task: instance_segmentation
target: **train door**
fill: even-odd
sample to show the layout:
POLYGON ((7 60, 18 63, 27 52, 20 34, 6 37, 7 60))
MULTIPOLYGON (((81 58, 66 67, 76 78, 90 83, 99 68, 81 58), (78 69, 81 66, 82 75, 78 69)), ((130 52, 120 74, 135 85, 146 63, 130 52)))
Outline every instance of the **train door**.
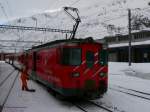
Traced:
POLYGON ((33 64, 33 71, 37 72, 36 71, 36 52, 33 52, 33 60, 32 58, 33 64))
POLYGON ((37 57, 36 56, 37 54, 34 50, 32 58, 32 77, 35 81, 36 79, 36 69, 37 71, 36 61, 37 57))

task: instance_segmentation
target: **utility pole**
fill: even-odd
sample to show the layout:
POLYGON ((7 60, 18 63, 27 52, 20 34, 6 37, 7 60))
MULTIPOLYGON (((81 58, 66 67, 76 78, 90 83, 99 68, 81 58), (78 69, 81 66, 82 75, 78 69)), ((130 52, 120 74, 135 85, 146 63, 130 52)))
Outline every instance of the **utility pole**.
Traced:
POLYGON ((131 66, 131 46, 132 48, 131 43, 132 39, 131 30, 131 9, 128 9, 128 31, 129 35, 128 33, 129 38, 128 36, 129 40, 129 44, 128 53, 128 58, 129 66, 131 66))
POLYGON ((32 17, 32 20, 34 20, 36 24, 36 28, 37 26, 37 18, 36 17, 32 17))

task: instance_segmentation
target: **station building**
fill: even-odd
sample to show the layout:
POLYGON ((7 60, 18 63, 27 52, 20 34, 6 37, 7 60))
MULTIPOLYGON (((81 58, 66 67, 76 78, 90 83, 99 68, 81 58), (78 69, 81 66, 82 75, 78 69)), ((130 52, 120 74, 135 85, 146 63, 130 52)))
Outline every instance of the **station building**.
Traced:
MULTIPOLYGON (((139 63, 146 62, 150 62, 150 30, 141 30, 143 31, 133 32, 131 38, 132 36, 132 41, 131 46, 132 44, 131 51, 131 58, 132 62, 139 63)), ((128 62, 128 52, 129 46, 128 48, 129 44, 129 36, 127 35, 117 35, 113 36, 108 36, 104 38, 107 42, 108 43, 109 55, 108 57, 109 61, 114 62, 128 62)))
POLYGON ((1 52, 0 55, 0 61, 6 60, 5 59, 5 57, 8 55, 12 55, 12 53, 5 53, 1 52))
POLYGON ((0 53, 0 61, 3 60, 4 60, 5 53, 4 55, 4 53, 0 53))

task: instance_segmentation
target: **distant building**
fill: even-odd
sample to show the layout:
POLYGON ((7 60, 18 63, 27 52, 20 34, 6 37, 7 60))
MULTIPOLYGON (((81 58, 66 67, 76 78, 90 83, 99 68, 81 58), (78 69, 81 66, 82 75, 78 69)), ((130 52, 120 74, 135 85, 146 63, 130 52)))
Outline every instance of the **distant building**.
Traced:
MULTIPOLYGON (((132 62, 150 62, 150 30, 145 30, 141 31, 132 33, 132 50, 131 48, 132 56, 132 62)), ((129 43, 127 42, 129 42, 128 35, 118 35, 114 36, 109 36, 105 37, 106 42, 107 40, 109 51, 109 61, 118 62, 128 62, 128 47, 129 43)))
POLYGON ((0 53, 0 60, 4 60, 4 53, 0 53))
POLYGON ((5 56, 7 55, 11 55, 13 53, 0 53, 0 61, 5 60, 5 56))

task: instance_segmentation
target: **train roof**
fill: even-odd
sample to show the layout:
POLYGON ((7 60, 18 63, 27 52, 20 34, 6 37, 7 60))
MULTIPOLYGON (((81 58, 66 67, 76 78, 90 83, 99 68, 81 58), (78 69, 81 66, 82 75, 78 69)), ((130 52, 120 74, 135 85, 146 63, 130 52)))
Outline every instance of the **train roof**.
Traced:
POLYGON ((69 39, 57 40, 50 42, 40 45, 32 47, 32 49, 27 50, 27 52, 31 50, 36 50, 44 48, 57 46, 62 44, 73 43, 80 43, 78 44, 83 43, 100 43, 92 39, 94 38, 91 37, 87 37, 89 38, 81 39, 69 39))

